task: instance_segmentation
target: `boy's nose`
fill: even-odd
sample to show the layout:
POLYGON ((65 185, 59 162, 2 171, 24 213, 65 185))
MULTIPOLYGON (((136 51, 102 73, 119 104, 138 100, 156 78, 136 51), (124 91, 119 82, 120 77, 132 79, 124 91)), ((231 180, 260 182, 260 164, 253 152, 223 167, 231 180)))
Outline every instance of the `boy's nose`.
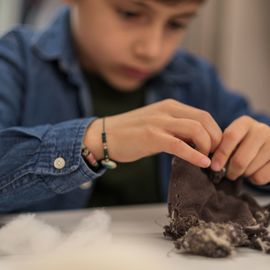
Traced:
POLYGON ((145 29, 144 33, 138 37, 136 41, 134 43, 133 49, 135 56, 142 59, 146 61, 151 61, 155 60, 159 58, 162 52, 163 42, 163 33, 162 29, 158 28, 153 29, 152 27, 152 29, 148 29, 148 31, 145 29))

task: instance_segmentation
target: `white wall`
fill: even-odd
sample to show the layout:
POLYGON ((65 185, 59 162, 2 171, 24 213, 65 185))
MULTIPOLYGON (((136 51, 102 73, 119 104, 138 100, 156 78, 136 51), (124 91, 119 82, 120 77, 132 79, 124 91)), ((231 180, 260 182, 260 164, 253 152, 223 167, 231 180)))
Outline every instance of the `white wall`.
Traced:
POLYGON ((255 107, 270 112, 270 16, 269 18, 270 10, 269 0, 228 0, 225 12, 228 16, 224 17, 224 24, 223 28, 224 32, 223 54, 220 62, 224 76, 229 85, 242 91, 251 97, 255 107))
POLYGON ((248 96, 254 108, 265 112, 270 113, 270 13, 270 0, 209 0, 203 11, 192 26, 185 45, 192 51, 207 58, 215 63, 226 84, 229 88, 234 89, 248 96))
POLYGON ((20 6, 21 2, 20 0, 0 0, 0 34, 1 34, 11 27, 12 27, 17 24, 19 14, 20 10, 20 6))

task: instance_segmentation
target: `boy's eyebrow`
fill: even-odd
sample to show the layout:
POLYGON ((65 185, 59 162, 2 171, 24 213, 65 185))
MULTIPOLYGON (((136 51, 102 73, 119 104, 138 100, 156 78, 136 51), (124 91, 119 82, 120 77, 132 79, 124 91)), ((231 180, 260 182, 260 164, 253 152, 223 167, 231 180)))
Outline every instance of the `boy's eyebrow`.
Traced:
MULTIPOLYGON (((196 16, 197 12, 186 11, 181 13, 181 12, 172 16, 176 19, 189 19, 196 16)), ((137 5, 145 8, 151 10, 151 7, 146 3, 144 2, 146 1, 140 0, 133 0, 132 2, 137 5)))
POLYGON ((173 16, 173 17, 177 19, 177 18, 182 19, 189 19, 195 16, 196 16, 197 13, 195 12, 182 12, 184 13, 180 13, 173 16))

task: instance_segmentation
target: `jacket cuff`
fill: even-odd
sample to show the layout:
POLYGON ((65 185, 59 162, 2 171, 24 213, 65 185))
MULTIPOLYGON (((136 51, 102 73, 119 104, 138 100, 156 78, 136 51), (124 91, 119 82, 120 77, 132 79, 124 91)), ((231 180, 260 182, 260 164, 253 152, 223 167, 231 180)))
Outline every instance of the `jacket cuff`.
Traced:
POLYGON ((38 160, 36 164, 34 173, 42 175, 50 176, 52 177, 46 177, 44 181, 57 193, 63 193, 71 190, 77 187, 81 184, 88 181, 92 181, 104 173, 106 169, 102 168, 95 171, 89 167, 82 157, 81 152, 82 142, 87 128, 96 118, 87 118, 74 120, 61 123, 53 126, 44 134, 40 147, 38 160))

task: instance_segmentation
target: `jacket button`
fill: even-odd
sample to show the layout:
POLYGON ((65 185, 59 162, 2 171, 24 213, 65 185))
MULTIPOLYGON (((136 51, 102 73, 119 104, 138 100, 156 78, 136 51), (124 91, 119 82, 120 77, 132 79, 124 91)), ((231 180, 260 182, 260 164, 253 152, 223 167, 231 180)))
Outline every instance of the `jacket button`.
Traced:
POLYGON ((88 181, 80 185, 80 189, 85 190, 90 189, 92 186, 92 182, 90 181, 88 181))
POLYGON ((54 163, 54 167, 57 169, 59 169, 59 170, 64 168, 65 166, 65 162, 64 158, 60 157, 59 157, 55 159, 54 163))

